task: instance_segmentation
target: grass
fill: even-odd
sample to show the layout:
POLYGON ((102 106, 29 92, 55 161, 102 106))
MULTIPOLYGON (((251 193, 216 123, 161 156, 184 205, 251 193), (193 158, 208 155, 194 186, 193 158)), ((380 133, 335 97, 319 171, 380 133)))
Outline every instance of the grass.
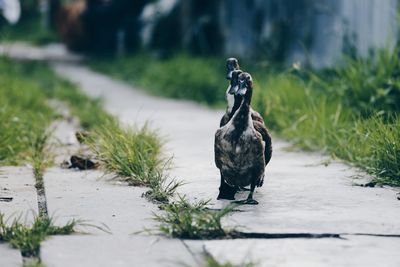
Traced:
POLYGON ((31 14, 22 14, 21 20, 14 25, 9 25, 4 21, 0 21, 0 39, 7 42, 20 41, 28 42, 34 44, 38 45, 42 45, 54 42, 58 42, 61 40, 56 33, 50 29, 42 26, 41 23, 40 15, 35 12, 31 12, 37 7, 32 6, 30 7, 26 7, 31 14))
POLYGON ((222 263, 216 259, 210 254, 205 252, 204 259, 205 264, 201 266, 208 267, 254 267, 258 265, 253 262, 249 262, 238 264, 234 264, 228 261, 222 263))
POLYGON ((117 179, 125 181, 134 186, 149 186, 150 190, 144 194, 146 197, 157 202, 168 202, 168 199, 173 196, 176 190, 182 183, 168 177, 167 173, 170 168, 171 163, 171 159, 167 159, 163 156, 162 151, 163 144, 160 138, 155 131, 150 130, 147 124, 140 128, 124 128, 120 127, 115 123, 97 128, 92 133, 86 141, 95 153, 96 157, 107 170, 113 173, 117 174, 117 179))
POLYGON ((30 258, 32 259, 25 260, 23 264, 23 267, 45 267, 45 266, 39 259, 35 258, 30 258))
MULTIPOLYGON (((267 126, 280 136, 291 141, 298 148, 329 153, 332 157, 342 159, 372 174, 376 183, 396 186, 400 186, 400 120, 398 114, 400 106, 400 64, 397 59, 398 49, 394 51, 383 50, 376 53, 373 58, 363 59, 347 59, 347 63, 337 68, 318 71, 290 69, 279 71, 263 64, 240 64, 244 69, 251 72, 255 85, 255 93, 252 104, 266 119, 267 126)), ((152 93, 175 98, 189 99, 215 107, 225 106, 224 94, 228 83, 224 77, 224 61, 220 59, 204 59, 183 54, 164 59, 157 59, 148 55, 139 54, 110 60, 95 59, 90 65, 95 69, 139 86, 152 93)))
POLYGON ((396 112, 387 109, 385 113, 378 111, 369 111, 369 115, 359 109, 357 112, 340 98, 333 94, 327 94, 325 90, 318 91, 313 82, 303 80, 292 73, 268 78, 263 85, 264 90, 257 92, 253 106, 264 115, 268 124, 282 136, 291 141, 298 147, 308 150, 321 150, 335 157, 340 158, 363 169, 376 177, 375 182, 379 184, 384 184, 396 186, 400 185, 400 145, 398 141, 400 134, 400 121, 396 112))
POLYGON ((132 56, 126 58, 100 59, 93 60, 90 64, 93 69, 100 71, 105 72, 116 78, 124 80, 134 85, 139 85, 154 94, 164 96, 181 99, 190 99, 208 105, 219 105, 223 102, 225 97, 221 90, 226 90, 226 82, 220 79, 221 76, 216 75, 215 70, 223 70, 225 62, 218 60, 193 57, 183 54, 164 60, 158 60, 146 54, 141 54, 132 56))
POLYGON ((82 126, 87 129, 93 129, 104 124, 109 123, 115 119, 102 109, 100 100, 92 100, 82 93, 72 84, 58 77, 46 64, 37 62, 13 62, 6 58, 0 58, 0 119, 2 122, 0 125, 0 165, 14 165, 31 161, 37 171, 43 171, 43 166, 38 166, 44 162, 45 139, 48 137, 47 129, 50 123, 59 116, 47 105, 48 99, 58 99, 67 103, 73 115, 79 118, 82 126))
POLYGON ((76 86, 58 77, 46 64, 38 62, 13 62, 6 58, 1 58, 0 63, 0 115, 2 121, 0 128, 0 165, 18 164, 29 162, 33 165, 36 179, 40 182, 44 170, 52 161, 45 143, 48 137, 47 129, 49 125, 58 115, 46 104, 49 99, 57 99, 67 103, 73 115, 79 118, 81 126, 89 133, 88 143, 105 169, 118 175, 120 179, 124 180, 133 185, 150 186, 150 190, 146 194, 147 198, 160 202, 166 202, 175 192, 177 188, 182 184, 174 179, 167 178, 167 172, 170 166, 170 159, 165 159, 162 155, 162 142, 160 137, 147 126, 140 128, 125 129, 117 123, 116 119, 102 109, 102 102, 98 99, 94 101, 78 90, 76 86))
POLYGON ((41 90, 41 88, 38 84, 32 83, 31 79, 25 77, 14 69, 15 64, 3 57, 0 61, 0 121, 2 122, 0 125, 0 165, 11 164, 17 164, 26 159, 31 155, 35 153, 34 151, 33 140, 39 140, 44 133, 51 120, 55 118, 55 114, 50 108, 46 106, 46 97, 41 90))
POLYGON ((233 204, 219 211, 214 211, 207 208, 208 201, 202 201, 195 203, 190 203, 183 197, 179 197, 179 199, 175 202, 161 206, 165 213, 154 215, 154 220, 158 222, 159 226, 158 228, 159 232, 173 238, 192 239, 216 239, 225 237, 229 235, 230 231, 223 229, 221 222, 221 219, 229 213, 234 208, 233 204))
POLYGON ((149 130, 147 126, 137 129, 123 129, 119 127, 105 126, 94 131, 91 138, 87 141, 99 160, 103 163, 106 169, 111 171, 121 177, 127 182, 132 185, 148 185, 159 170, 158 167, 163 164, 163 160, 161 156, 161 149, 162 145, 159 138, 155 132, 149 130))
POLYGON ((20 250, 22 255, 26 257, 39 257, 40 243, 49 236, 54 235, 67 235, 73 233, 75 228, 80 222, 73 220, 61 227, 55 226, 52 219, 36 217, 31 225, 28 226, 15 219, 9 224, 7 222, 4 217, 4 214, 0 213, 0 241, 9 243, 12 247, 20 250))

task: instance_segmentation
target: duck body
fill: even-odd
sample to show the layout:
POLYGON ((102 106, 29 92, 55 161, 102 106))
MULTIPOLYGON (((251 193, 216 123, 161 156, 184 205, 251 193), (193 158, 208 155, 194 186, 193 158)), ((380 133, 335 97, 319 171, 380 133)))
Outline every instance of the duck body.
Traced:
POLYGON ((264 125, 257 121, 253 121, 251 114, 250 104, 252 95, 252 83, 251 76, 247 73, 241 73, 239 77, 240 82, 239 93, 234 97, 238 99, 235 102, 237 105, 240 98, 240 105, 235 111, 231 119, 223 126, 218 129, 215 135, 215 141, 214 145, 216 166, 220 169, 221 179, 220 193, 217 199, 233 199, 238 187, 250 186, 250 192, 248 198, 241 204, 259 204, 253 198, 253 193, 256 186, 261 186, 263 182, 266 163, 266 145, 271 146, 271 142, 269 137, 269 145, 264 141, 262 133, 255 129, 264 125))
MULTIPOLYGON (((239 108, 243 100, 243 96, 238 95, 234 95, 234 91, 235 91, 234 87, 238 86, 238 76, 243 72, 240 70, 235 70, 232 72, 230 85, 228 88, 226 94, 228 99, 233 99, 230 101, 228 101, 228 105, 226 112, 222 118, 220 122, 220 127, 224 126, 231 120, 235 113, 239 108), (233 102, 233 104, 229 104, 229 103, 233 102)), ((252 121, 254 129, 261 134, 262 138, 265 143, 265 148, 264 153, 265 159, 265 163, 268 164, 271 158, 272 154, 272 143, 271 136, 260 113, 254 110, 250 106, 249 108, 252 121)))
POLYGON ((250 113, 245 129, 240 129, 231 121, 217 131, 215 137, 215 152, 216 164, 219 169, 224 180, 228 185, 244 187, 250 185, 254 182, 256 186, 260 186, 261 181, 263 180, 265 163, 265 159, 264 152, 265 144, 260 133, 254 128, 250 113))

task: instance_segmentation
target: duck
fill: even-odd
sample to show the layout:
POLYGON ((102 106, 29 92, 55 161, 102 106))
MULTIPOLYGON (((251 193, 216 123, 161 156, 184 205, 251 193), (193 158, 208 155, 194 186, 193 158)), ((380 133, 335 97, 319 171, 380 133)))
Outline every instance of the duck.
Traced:
MULTIPOLYGON (((232 117, 234 113, 235 109, 235 100, 232 89, 236 86, 237 77, 241 72, 239 64, 236 58, 231 57, 226 60, 226 79, 230 81, 230 83, 225 93, 225 95, 227 102, 227 106, 226 111, 220 121, 220 127, 224 126, 232 117)), ((251 115, 253 120, 258 122, 264 123, 262 116, 256 111, 251 108, 251 115)))
MULTIPOLYGON (((271 158, 272 154, 272 150, 271 135, 266 127, 263 119, 259 113, 250 107, 250 111, 253 122, 254 127, 262 136, 263 140, 266 144, 264 154, 265 154, 266 164, 268 164, 271 158)), ((228 94, 232 95, 234 99, 232 108, 230 113, 225 113, 221 121, 220 127, 224 126, 233 116, 233 115, 240 106, 243 97, 239 95, 235 95, 235 90, 237 90, 239 84, 238 77, 244 71, 238 70, 232 70, 231 75, 230 85, 228 88, 228 94)), ((240 186, 235 188, 232 188, 223 180, 221 175, 220 188, 220 193, 216 199, 227 199, 234 200, 234 194, 238 191, 249 191, 249 189, 240 186)))
POLYGON ((250 186, 249 194, 246 200, 236 201, 236 203, 243 204, 259 204, 253 197, 255 186, 259 187, 263 185, 265 172, 265 168, 271 158, 272 153, 271 138, 265 125, 260 122, 253 120, 250 107, 253 91, 253 81, 251 75, 245 72, 240 72, 237 77, 237 84, 230 91, 234 93, 235 103, 241 103, 236 110, 232 109, 234 113, 231 119, 223 126, 216 131, 214 145, 215 159, 215 163, 221 174, 221 184, 218 199, 233 199, 238 187, 250 186))

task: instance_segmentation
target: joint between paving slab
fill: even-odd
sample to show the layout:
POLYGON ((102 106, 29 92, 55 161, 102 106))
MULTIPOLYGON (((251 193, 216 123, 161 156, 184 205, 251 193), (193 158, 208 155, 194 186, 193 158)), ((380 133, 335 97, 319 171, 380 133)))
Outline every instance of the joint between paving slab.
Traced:
POLYGON ((201 265, 201 261, 202 260, 198 259, 198 254, 191 249, 190 249, 189 245, 184 241, 186 240, 181 240, 181 241, 183 245, 186 249, 188 252, 192 257, 196 263, 196 264, 200 266, 201 265))
POLYGON ((37 193, 37 198, 38 206, 39 216, 43 218, 49 218, 48 213, 46 196, 44 183, 43 178, 44 177, 36 177, 36 185, 35 185, 37 193))

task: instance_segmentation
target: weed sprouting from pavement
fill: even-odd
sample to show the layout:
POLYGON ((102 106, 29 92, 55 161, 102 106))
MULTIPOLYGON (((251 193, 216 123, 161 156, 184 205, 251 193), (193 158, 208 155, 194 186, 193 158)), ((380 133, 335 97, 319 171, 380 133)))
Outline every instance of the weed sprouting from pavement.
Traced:
POLYGON ((204 265, 201 266, 204 267, 256 267, 257 265, 256 263, 249 261, 251 262, 247 262, 238 264, 234 264, 228 261, 225 261, 222 263, 216 259, 209 253, 204 253, 204 265))
POLYGON ((180 186, 184 184, 183 182, 167 176, 164 173, 160 172, 156 174, 156 175, 151 181, 149 187, 150 185, 150 190, 149 190, 143 195, 148 199, 157 203, 163 203, 165 204, 169 202, 170 198, 171 198, 175 195, 176 191, 180 186))
POLYGON ((224 230, 221 223, 221 219, 229 213, 236 206, 230 205, 219 211, 214 211, 207 208, 208 201, 202 201, 195 203, 191 203, 181 196, 180 195, 178 201, 168 204, 162 205, 161 208, 164 212, 161 214, 154 214, 154 220, 159 223, 158 229, 161 233, 174 238, 193 239, 212 239, 227 237, 231 231, 224 230))
POLYGON ((67 235, 75 232, 75 228, 80 222, 76 220, 72 220, 62 227, 56 226, 51 218, 35 217, 34 222, 29 226, 22 223, 17 219, 14 219, 9 225, 4 217, 4 214, 0 213, 0 240, 9 243, 14 248, 20 249, 22 255, 26 257, 39 256, 40 244, 47 236, 54 235, 67 235))
POLYGON ((35 257, 32 258, 26 259, 25 259, 23 263, 23 267, 45 267, 45 265, 40 261, 41 260, 35 257))
POLYGON ((47 141, 50 136, 50 133, 45 132, 35 137, 32 143, 29 159, 33 167, 34 175, 38 184, 43 179, 43 175, 44 171, 52 162, 52 158, 50 154, 49 150, 47 146, 47 141))
POLYGON ((150 190, 143 195, 156 202, 167 203, 170 197, 172 197, 182 182, 170 178, 167 174, 171 166, 171 159, 165 158, 162 154, 162 148, 163 144, 160 137, 145 124, 142 128, 128 128, 124 129, 115 122, 103 127, 99 127, 93 131, 85 141, 95 153, 96 157, 104 168, 109 171, 118 174, 117 179, 124 181, 133 186, 149 186, 150 190))
POLYGON ((150 185, 153 179, 157 177, 164 160, 161 155, 161 150, 162 144, 157 134, 151 130, 145 125, 140 129, 128 128, 123 130, 121 127, 105 126, 95 130, 88 140, 88 144, 95 153, 97 158, 106 169, 117 174, 119 178, 127 182, 131 185, 150 185))

